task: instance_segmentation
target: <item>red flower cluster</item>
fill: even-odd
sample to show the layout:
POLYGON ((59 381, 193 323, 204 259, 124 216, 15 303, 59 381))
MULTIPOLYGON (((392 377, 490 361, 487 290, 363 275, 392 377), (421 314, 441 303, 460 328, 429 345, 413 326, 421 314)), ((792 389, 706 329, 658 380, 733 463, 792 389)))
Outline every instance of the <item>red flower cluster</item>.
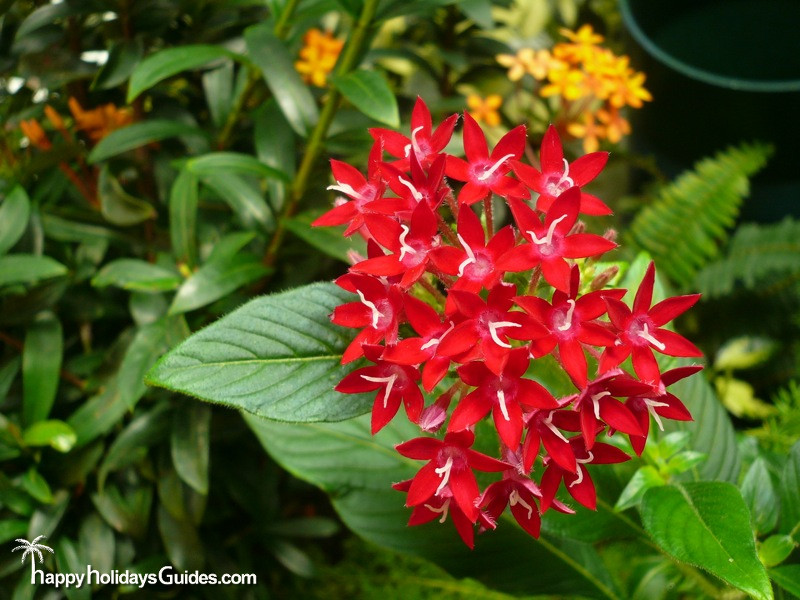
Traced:
POLYGON ((508 132, 490 152, 481 128, 467 112, 464 117, 465 160, 443 153, 459 116, 453 114, 434 130, 427 106, 419 99, 412 114, 410 138, 385 129, 372 129, 374 143, 366 176, 345 163, 333 160, 334 189, 345 196, 314 225, 347 225, 346 235, 358 233, 368 241, 368 255, 336 282, 358 298, 334 309, 333 323, 361 330, 344 353, 343 364, 364 357, 372 364, 349 373, 335 389, 346 394, 377 391, 372 412, 372 434, 384 427, 403 406, 408 418, 426 432, 437 432, 449 418, 444 438, 420 437, 396 446, 402 456, 427 462, 413 479, 394 486, 407 494, 406 506, 413 507, 410 526, 450 516, 464 542, 472 548, 475 530, 493 529, 505 506, 528 533, 538 537, 541 513, 551 507, 563 512, 574 512, 554 497, 562 481, 575 501, 595 509, 595 490, 586 465, 622 462, 630 457, 613 445, 597 441, 600 433, 624 432, 639 455, 644 448, 652 416, 661 427, 661 419, 692 420, 687 408, 665 388, 702 367, 684 367, 661 373, 653 353, 690 357, 702 356, 694 344, 663 326, 696 303, 698 294, 669 298, 651 307, 655 270, 651 262, 630 308, 621 301, 627 290, 603 288, 603 281, 581 282, 581 259, 593 259, 617 246, 609 238, 584 232, 578 214, 609 214, 608 206, 580 188, 600 174, 608 155, 598 151, 568 163, 554 127, 548 128, 541 147, 541 171, 521 162, 527 137, 522 125, 508 132), (575 393, 559 399, 527 375, 531 362, 553 353, 576 387, 575 393), (500 439, 500 460, 472 450, 475 425, 490 414, 500 439), (494 232, 492 196, 505 199, 514 222, 494 232), (481 491, 473 471, 502 473, 502 478, 481 491), (453 383, 427 406, 421 387, 430 394, 450 375, 453 383), (545 469, 538 484, 530 476, 538 456, 545 469), (619 367, 630 354, 635 376, 619 367), (446 179, 464 183, 456 195, 446 179), (588 353, 598 373, 590 380, 588 353), (471 206, 483 201, 482 219, 471 206), (538 194, 534 209, 528 201, 532 191, 538 194), (448 213, 455 219, 455 229, 442 216, 448 213), (395 160, 383 161, 386 152, 395 160))

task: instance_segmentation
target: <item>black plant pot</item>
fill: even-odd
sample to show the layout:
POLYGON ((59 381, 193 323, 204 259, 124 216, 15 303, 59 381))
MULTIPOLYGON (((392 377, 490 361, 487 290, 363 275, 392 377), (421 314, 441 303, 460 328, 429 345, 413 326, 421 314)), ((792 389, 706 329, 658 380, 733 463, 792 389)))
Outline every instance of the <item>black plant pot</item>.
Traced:
POLYGON ((800 163, 797 156, 800 143, 800 17, 800 0, 620 0, 621 13, 628 32, 635 66, 647 74, 647 86, 655 99, 633 115, 633 142, 637 150, 655 155, 664 170, 672 175, 691 166, 696 160, 738 142, 761 140, 774 144, 775 152, 767 167, 754 181, 751 198, 744 207, 743 219, 771 222, 789 213, 800 217, 800 163))

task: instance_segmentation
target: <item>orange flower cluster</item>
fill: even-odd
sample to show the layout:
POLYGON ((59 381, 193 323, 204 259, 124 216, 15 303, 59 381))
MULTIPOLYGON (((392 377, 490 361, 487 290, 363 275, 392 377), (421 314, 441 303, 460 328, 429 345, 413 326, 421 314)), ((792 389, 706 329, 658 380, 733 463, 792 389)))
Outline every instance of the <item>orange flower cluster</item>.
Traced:
POLYGON ((133 122, 133 114, 130 108, 118 108, 113 104, 109 103, 90 110, 84 110, 80 104, 73 96, 69 98, 69 109, 73 116, 77 130, 84 131, 93 142, 97 142, 106 136, 112 131, 127 126, 133 122))
POLYGON ((564 105, 564 112, 568 121, 566 132, 583 140, 585 152, 592 152, 598 149, 600 140, 606 139, 613 143, 619 142, 625 134, 630 133, 630 123, 621 115, 620 110, 625 107, 640 108, 644 102, 653 99, 644 87, 645 75, 632 69, 627 56, 618 56, 608 49, 598 45, 603 42, 603 37, 594 32, 590 25, 584 25, 575 32, 565 29, 560 31, 569 41, 556 44, 550 52, 543 50, 522 49, 515 55, 500 55, 496 57, 500 64, 509 68, 508 78, 515 82, 527 74, 544 83, 538 92, 543 97, 560 97, 564 105))
POLYGON ((305 82, 310 83, 318 87, 324 87, 328 76, 332 71, 337 61, 344 44, 343 40, 333 37, 332 32, 323 32, 318 29, 310 29, 304 36, 304 45, 299 54, 299 60, 295 62, 295 68, 305 82))
POLYGON ((496 126, 500 124, 501 118, 498 109, 502 106, 503 100, 501 96, 497 94, 491 94, 484 99, 480 96, 476 94, 469 94, 466 99, 469 114, 478 122, 482 122, 489 126, 496 126))

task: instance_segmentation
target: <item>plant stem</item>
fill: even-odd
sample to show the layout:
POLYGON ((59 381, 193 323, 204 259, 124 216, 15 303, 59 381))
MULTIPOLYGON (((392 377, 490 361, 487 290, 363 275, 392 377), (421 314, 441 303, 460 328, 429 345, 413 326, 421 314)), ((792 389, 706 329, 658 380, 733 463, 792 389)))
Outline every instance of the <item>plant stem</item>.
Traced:
POLYGON ((484 198, 483 202, 487 233, 487 239, 491 239, 494 235, 493 212, 492 199, 492 195, 491 193, 484 198))
MULTIPOLYGON (((321 151, 329 128, 337 111, 341 96, 337 88, 331 88, 321 111, 319 119, 309 138, 307 147, 290 190, 289 195, 278 217, 275 230, 264 255, 263 262, 265 266, 273 266, 285 232, 285 221, 294 214, 306 190, 314 166, 321 151)), ((370 27, 377 11, 379 0, 365 0, 362 11, 336 68, 336 76, 344 76, 355 68, 360 57, 367 39, 370 27)))
MULTIPOLYGON (((234 129, 251 97, 256 85, 261 79, 260 74, 254 69, 247 67, 242 67, 248 69, 247 80, 243 89, 237 98, 217 138, 216 144, 217 150, 224 150, 228 145, 234 129)), ((291 19, 299 3, 299 0, 288 0, 276 23, 273 31, 276 37, 283 39, 288 32, 291 19)))

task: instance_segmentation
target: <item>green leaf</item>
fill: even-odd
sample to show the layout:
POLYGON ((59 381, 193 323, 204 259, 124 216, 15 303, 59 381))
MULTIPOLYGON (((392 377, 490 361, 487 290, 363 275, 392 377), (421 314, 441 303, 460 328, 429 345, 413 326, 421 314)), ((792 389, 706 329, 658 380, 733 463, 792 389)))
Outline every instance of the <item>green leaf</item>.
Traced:
POLYGON ((0 286, 14 284, 32 284, 42 280, 61 276, 67 274, 67 267, 49 257, 26 254, 14 254, 0 257, 0 286))
POLYGON ((290 125, 301 136, 305 137, 308 131, 319 120, 319 113, 313 95, 295 70, 292 58, 289 54, 283 42, 274 35, 268 23, 249 27, 245 32, 245 39, 249 56, 257 66, 290 125))
POLYGON ((787 535, 774 535, 769 537, 761 543, 758 548, 758 554, 759 558, 766 568, 773 567, 781 563, 787 559, 797 545, 791 536, 787 535))
POLYGON ((190 159, 186 163, 186 168, 191 172, 201 177, 217 174, 223 172, 235 171, 244 175, 252 175, 260 177, 278 179, 284 181, 290 181, 287 174, 262 162, 258 159, 250 155, 232 152, 214 152, 190 159))
POLYGON ((21 487, 32 497, 38 501, 45 504, 49 504, 53 502, 53 495, 49 485, 42 475, 32 466, 28 471, 23 474, 20 481, 21 487))
POLYGON ((123 40, 115 42, 109 52, 108 60, 100 69, 91 85, 91 90, 116 88, 127 80, 137 65, 141 62, 144 52, 142 39, 138 37, 133 40, 123 40))
POLYGON ((173 315, 184 313, 204 306, 224 297, 244 285, 254 282, 269 273, 270 269, 266 267, 254 256, 247 254, 239 254, 235 256, 216 260, 209 260, 204 264, 183 283, 178 291, 170 308, 168 314, 173 315))
POLYGON ((224 127, 233 104, 233 94, 234 66, 232 61, 225 61, 221 67, 205 72, 202 81, 206 99, 212 121, 216 127, 224 127))
POLYGON ((149 515, 152 502, 152 486, 135 488, 123 496, 116 487, 110 484, 100 493, 91 495, 91 499, 98 512, 109 525, 118 532, 128 534, 135 538, 141 538, 147 530, 149 523, 149 515))
POLYGON ((509 520, 503 520, 492 534, 478 537, 474 552, 464 546, 450 523, 442 525, 436 522, 412 528, 406 525, 410 512, 404 505, 404 495, 391 488, 392 483, 412 478, 423 463, 404 458, 394 450, 396 444, 419 435, 418 428, 404 419, 397 419, 375 436, 370 436, 369 416, 333 424, 295 424, 277 423, 246 414, 244 418, 272 457, 292 474, 319 487, 330 494, 334 508, 347 526, 360 536, 378 545, 424 557, 437 563, 458 577, 468 576, 503 591, 528 595, 551 594, 563 597, 585 597, 621 598, 598 556, 590 545, 544 535, 536 542, 509 520))
POLYGON ((49 25, 62 18, 80 13, 80 9, 76 6, 65 3, 59 3, 57 4, 47 4, 38 8, 30 13, 19 26, 16 32, 15 41, 44 26, 49 25))
MULTIPOLYGON (((69 537, 63 537, 58 540, 55 549, 56 564, 59 573, 80 573, 85 572, 87 562, 85 557, 81 555, 79 547, 69 537)), ((72 587, 64 589, 65 594, 69 600, 91 600, 91 585, 82 585, 80 588, 72 587)))
POLYGON ((140 460, 144 457, 148 448, 166 437, 169 424, 169 405, 164 403, 133 419, 115 439, 109 448, 98 470, 98 489, 102 494, 108 474, 140 460))
POLYGON ((367 116, 395 128, 400 126, 399 113, 396 98, 383 75, 377 72, 360 69, 343 76, 334 77, 333 83, 346 99, 367 116))
POLYGON ((662 486, 667 483, 661 476, 656 468, 650 465, 639 468, 635 473, 622 492, 614 508, 619 512, 638 505, 646 492, 653 487, 662 486))
POLYGON ((461 0, 458 4, 459 8, 463 11, 465 15, 473 21, 480 27, 484 29, 492 29, 495 25, 491 14, 492 4, 490 0, 461 0))
POLYGON ((23 440, 26 445, 35 447, 40 446, 49 446, 60 452, 64 453, 68 452, 75 444, 77 437, 72 428, 65 422, 58 420, 37 421, 23 432, 23 440))
POLYGON ((98 195, 100 200, 102 215, 107 221, 115 225, 124 226, 134 225, 156 217, 156 211, 148 202, 132 196, 125 191, 120 183, 111 173, 107 165, 103 165, 98 177, 98 195))
POLYGON ((252 229, 259 227, 263 230, 269 232, 274 228, 274 219, 269 206, 263 196, 262 192, 253 185, 244 177, 233 173, 216 171, 210 171, 201 177, 202 182, 220 196, 231 208, 237 215, 245 228, 252 229))
POLYGON ((26 193, 22 187, 17 186, 8 193, 0 206, 0 255, 5 253, 14 246, 23 234, 27 226, 30 213, 30 202, 26 193))
POLYGON ((89 564, 100 573, 110 572, 114 566, 115 556, 115 538, 113 530, 109 528, 97 513, 91 512, 81 523, 79 534, 79 543, 85 564, 89 564))
POLYGON ((192 336, 161 359, 146 377, 148 383, 209 401, 245 410, 261 416, 284 421, 327 421, 347 419, 367 412, 372 403, 372 395, 344 395, 334 391, 334 387, 354 366, 340 364, 342 353, 353 338, 353 331, 330 323, 329 315, 336 306, 354 300, 353 296, 331 283, 317 283, 274 295, 257 298, 192 336))
POLYGON ((206 135, 203 130, 179 121, 160 119, 156 119, 131 124, 111 132, 96 145, 87 158, 90 163, 96 163, 136 148, 144 146, 153 142, 179 136, 198 137, 205 139, 206 135))
POLYGON ((757 533, 766 533, 774 529, 777 524, 780 511, 778 496, 773 485, 766 462, 763 458, 759 457, 751 465, 741 485, 741 493, 750 511, 752 524, 757 533))
POLYGON ((58 387, 63 351, 62 327, 58 319, 51 313, 41 313, 29 327, 26 334, 22 357, 23 391, 23 422, 29 425, 47 418, 54 403, 58 387))
POLYGON ((644 528, 661 548, 678 560, 703 568, 724 581, 758 599, 771 600, 773 596, 767 573, 757 556, 753 534, 750 525, 750 514, 737 488, 731 484, 723 482, 692 482, 680 485, 672 485, 649 489, 642 500, 641 511, 644 528))
POLYGON ((183 280, 179 274, 160 266, 137 259, 122 258, 113 261, 105 265, 93 278, 91 282, 93 286, 98 287, 114 286, 127 290, 157 292, 173 290, 179 287, 183 280))
POLYGON ((313 563, 306 553, 302 551, 293 544, 279 538, 267 538, 266 543, 267 547, 278 561, 291 572, 301 577, 311 578, 315 576, 316 572, 313 563))
POLYGON ((5 543, 13 539, 24 536, 27 531, 27 521, 15 519, 5 519, 0 522, 0 543, 5 543))
POLYGON ((340 528, 335 520, 325 517, 304 517, 306 518, 285 519, 275 522, 267 524, 264 530, 271 534, 290 537, 315 539, 316 538, 324 538, 332 536, 339 532, 340 528))
POLYGON ((800 440, 792 446, 781 477, 780 488, 781 511, 779 532, 797 534, 797 529, 800 525, 800 503, 798 499, 800 495, 800 440))
POLYGON ((190 571, 202 569, 204 561, 203 544, 195 527, 188 520, 178 520, 161 505, 159 505, 157 514, 158 518, 158 527, 161 534, 161 538, 170 561, 177 569, 190 571))
POLYGON ((177 260, 186 264, 188 268, 193 269, 197 261, 197 251, 196 228, 198 204, 198 179, 186 169, 182 169, 175 180, 172 187, 169 200, 170 237, 173 252, 177 260))
POLYGON ((117 377, 111 377, 105 383, 100 392, 86 401, 67 419, 67 423, 73 428, 77 437, 76 447, 83 446, 108 431, 123 418, 129 407, 123 397, 119 387, 117 377))
POLYGON ((211 62, 224 58, 240 59, 242 58, 220 46, 212 45, 196 44, 164 49, 148 56, 138 65, 131 75, 126 102, 129 104, 143 92, 163 80, 184 71, 196 69, 204 66, 211 62))
POLYGON ((183 410, 177 411, 174 415, 171 433, 171 454, 174 467, 181 479, 199 493, 204 495, 208 494, 208 476, 210 440, 211 407, 194 401, 184 405, 183 410))
MULTIPOLYGON (((293 177, 296 170, 296 152, 287 152, 287 148, 294 148, 296 144, 295 135, 274 99, 269 99, 254 115, 254 141, 257 155, 260 161, 276 169, 293 177)), ((269 196, 272 208, 278 212, 285 202, 289 186, 285 182, 274 179, 268 179, 267 183, 269 196)))
POLYGON ((315 212, 311 213, 307 212, 299 214, 294 217, 283 221, 286 229, 313 247, 332 257, 336 258, 347 264, 351 264, 348 253, 354 251, 366 256, 366 244, 360 236, 354 236, 345 239, 342 228, 326 227, 311 228, 311 222, 322 213, 315 212))
POLYGON ((794 564, 773 568, 768 571, 769 575, 775 583, 788 592, 796 596, 800 597, 800 565, 794 564))

